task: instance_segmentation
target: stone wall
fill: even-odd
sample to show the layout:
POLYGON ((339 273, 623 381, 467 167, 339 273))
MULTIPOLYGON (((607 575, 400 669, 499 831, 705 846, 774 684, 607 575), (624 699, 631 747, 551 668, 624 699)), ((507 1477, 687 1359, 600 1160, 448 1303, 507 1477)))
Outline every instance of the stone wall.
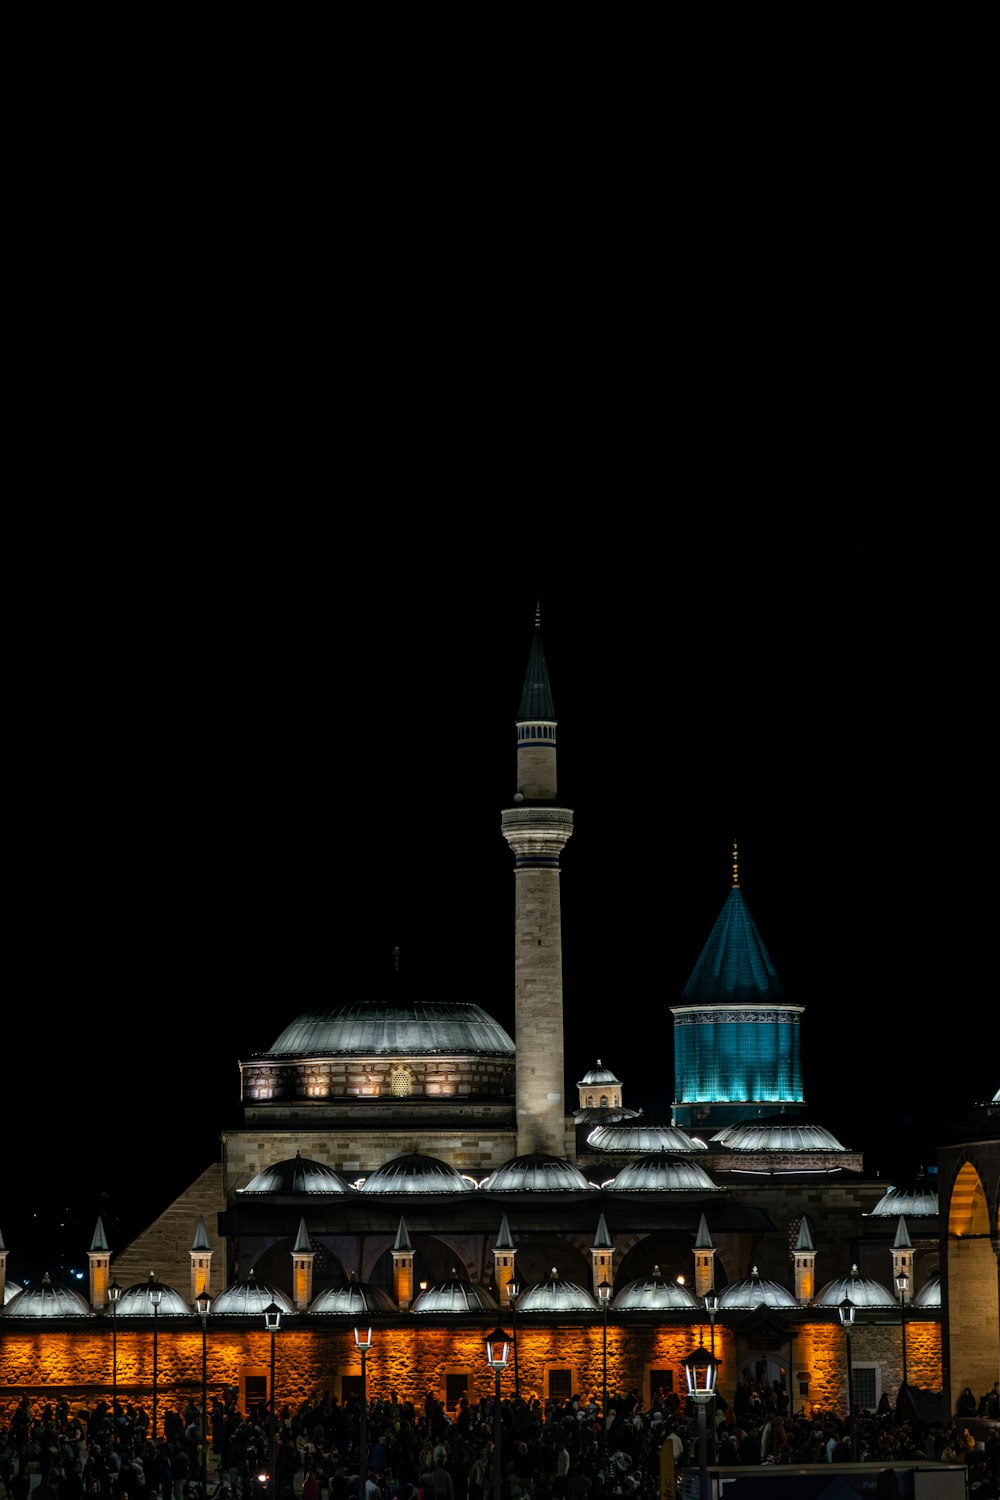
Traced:
MULTIPOLYGON (((407 1326, 376 1327, 367 1365, 369 1396, 421 1400, 429 1389, 445 1399, 449 1376, 466 1377, 469 1399, 492 1396, 495 1378, 484 1362, 487 1325, 448 1329, 407 1326)), ((60 1390, 90 1404, 111 1394, 112 1350, 110 1319, 98 1327, 67 1331, 5 1331, 0 1347, 0 1384, 8 1398, 60 1390)), ((361 1375, 352 1329, 339 1323, 307 1327, 283 1326, 274 1340, 277 1401, 295 1407, 317 1392, 327 1391, 343 1399, 343 1378, 361 1375)), ((538 1327, 520 1318, 517 1327, 520 1394, 548 1395, 551 1371, 565 1372, 566 1382, 581 1395, 601 1398, 605 1351, 602 1323, 538 1327)), ((609 1391, 638 1387, 649 1401, 658 1383, 684 1391, 683 1359, 702 1342, 704 1325, 607 1327, 607 1375, 609 1391)), ((846 1339, 838 1324, 812 1324, 797 1330, 791 1343, 779 1341, 766 1353, 787 1371, 794 1410, 846 1412, 846 1339), (796 1376, 809 1372, 809 1398, 797 1398, 796 1376)), ((271 1339, 264 1329, 213 1325, 210 1317, 207 1338, 207 1384, 210 1395, 235 1386, 244 1409, 247 1378, 269 1379, 271 1339)), ((159 1412, 201 1391, 202 1331, 194 1318, 190 1328, 160 1327, 157 1337, 157 1384, 159 1412)), ((118 1398, 151 1406, 153 1367, 152 1327, 121 1329, 116 1338, 118 1398)), ((881 1366, 880 1386, 894 1399, 900 1375, 899 1328, 859 1325, 852 1336, 854 1364, 873 1362, 881 1366)), ((940 1336, 936 1323, 908 1327, 909 1382, 933 1389, 940 1384, 940 1336)), ((741 1368, 765 1351, 749 1348, 729 1330, 716 1325, 715 1353, 720 1358, 719 1391, 730 1398, 741 1368)), ((513 1393, 513 1360, 500 1379, 503 1394, 513 1393)))

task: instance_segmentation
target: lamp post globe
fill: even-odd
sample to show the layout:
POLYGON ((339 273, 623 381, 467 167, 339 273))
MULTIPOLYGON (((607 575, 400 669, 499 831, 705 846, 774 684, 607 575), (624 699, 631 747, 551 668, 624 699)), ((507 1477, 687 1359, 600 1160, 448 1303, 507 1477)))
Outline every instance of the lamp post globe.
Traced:
POLYGON ((710 1500, 706 1432, 706 1408, 714 1395, 719 1361, 701 1345, 683 1360, 686 1377, 688 1394, 696 1403, 698 1415, 699 1445, 699 1486, 700 1500, 710 1500))
POLYGON ((902 1383, 904 1390, 908 1384, 906 1325, 906 1295, 909 1285, 909 1277, 906 1272, 900 1270, 895 1279, 895 1283, 899 1294, 900 1304, 902 1345, 902 1383))
POLYGON ((202 1500, 206 1494, 207 1472, 207 1319, 212 1299, 204 1288, 195 1299, 195 1306, 202 1322, 202 1389, 201 1393, 200 1478, 202 1500))
POLYGON ((494 1372, 495 1378, 494 1411, 493 1499, 500 1500, 501 1492, 501 1413, 500 1405, 501 1373, 507 1364, 510 1350, 510 1336, 498 1326, 485 1339, 487 1363, 494 1372))
POLYGON ((612 1292, 612 1287, 605 1277, 597 1287, 598 1298, 602 1311, 602 1435, 601 1450, 602 1458, 606 1458, 608 1442, 608 1395, 607 1372, 607 1321, 612 1292))
POLYGON ((270 1333, 270 1397, 271 1419, 271 1444, 270 1467, 272 1496, 277 1493, 278 1432, 276 1418, 275 1379, 275 1336, 280 1327, 281 1319, 281 1307, 272 1300, 264 1310, 265 1329, 270 1333))
POLYGON ((356 1326, 354 1330, 355 1342, 361 1356, 361 1380, 362 1384, 360 1418, 360 1500, 366 1500, 368 1448, 367 1441, 367 1417, 368 1413, 366 1364, 367 1354, 372 1346, 372 1331, 370 1326, 356 1326))
POLYGON ((851 1337, 855 1321, 856 1311, 855 1305, 850 1298, 845 1298, 839 1305, 838 1312, 845 1335, 849 1436, 852 1462, 857 1462, 857 1452, 854 1405, 852 1352, 851 1337))
POLYGON ((158 1313, 163 1295, 163 1288, 158 1282, 154 1272, 150 1270, 147 1289, 149 1301, 153 1309, 153 1360, 152 1383, 152 1442, 156 1445, 158 1428, 157 1413, 158 1341, 158 1313))

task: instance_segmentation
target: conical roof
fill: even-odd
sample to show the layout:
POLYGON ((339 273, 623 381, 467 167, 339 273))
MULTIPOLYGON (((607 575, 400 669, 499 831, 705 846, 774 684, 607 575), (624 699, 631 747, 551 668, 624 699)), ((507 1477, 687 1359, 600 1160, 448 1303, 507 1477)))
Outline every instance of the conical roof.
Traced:
POLYGON ((533 635, 518 713, 518 721, 555 720, 555 713, 540 628, 540 622, 536 615, 536 626, 533 635))
POLYGON ((784 1000, 784 990, 754 922, 746 906, 740 886, 733 885, 706 943, 682 993, 682 1001, 694 1004, 766 1004, 784 1000))
POLYGON ((778 1283, 760 1277, 758 1268, 754 1266, 749 1277, 730 1284, 719 1293, 719 1310, 752 1310, 761 1306, 772 1308, 795 1308, 799 1306, 792 1292, 778 1283))
POLYGON ((848 1298, 856 1307, 875 1307, 898 1306, 897 1298, 880 1283, 860 1275, 857 1265, 853 1265, 849 1276, 838 1278, 825 1284, 814 1299, 814 1306, 837 1307, 848 1298))
POLYGON ((347 1194, 352 1190, 336 1171, 322 1163, 303 1157, 298 1151, 294 1157, 270 1164, 255 1175, 245 1188, 237 1190, 240 1195, 254 1195, 347 1194))
POLYGON ((414 1152, 393 1158, 366 1178, 360 1188, 361 1193, 369 1195, 386 1194, 455 1194, 475 1191, 475 1184, 450 1164, 436 1157, 414 1152))

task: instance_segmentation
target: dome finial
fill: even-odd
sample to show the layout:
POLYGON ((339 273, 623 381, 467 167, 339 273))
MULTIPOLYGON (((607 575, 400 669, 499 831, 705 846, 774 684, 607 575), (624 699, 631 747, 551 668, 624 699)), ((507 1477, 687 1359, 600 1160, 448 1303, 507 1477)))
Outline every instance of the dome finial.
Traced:
POLYGON ((738 855, 737 842, 734 838, 732 848, 732 868, 733 878, 732 882, 733 888, 739 888, 738 859, 738 855))
POLYGON ((536 601, 535 622, 535 629, 540 631, 540 601, 536 601))
POLYGON ((394 972, 399 972, 400 949, 397 944, 392 950, 392 954, 394 962, 394 972))

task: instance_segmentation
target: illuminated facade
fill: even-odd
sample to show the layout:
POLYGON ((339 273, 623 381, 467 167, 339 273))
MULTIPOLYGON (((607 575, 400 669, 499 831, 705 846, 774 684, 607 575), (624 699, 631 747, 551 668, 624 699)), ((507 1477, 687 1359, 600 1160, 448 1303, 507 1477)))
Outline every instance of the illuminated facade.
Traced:
MULTIPOLYGON (((879 1215, 886 1184, 865 1179, 861 1157, 804 1119, 799 1027, 804 1007, 787 1000, 741 891, 734 849, 732 888, 674 1013, 675 1097, 672 1120, 657 1127, 623 1106, 624 1081, 601 1062, 578 1083, 578 1108, 567 1113, 564 1091, 560 880, 574 814, 556 805, 556 719, 537 622, 516 728, 517 788, 500 828, 513 854, 515 1040, 477 1005, 427 1002, 396 966, 378 997, 295 1016, 268 1051, 241 1061, 242 1124, 222 1137, 220 1157, 130 1247, 108 1247, 95 1232, 89 1300, 81 1312, 37 1319, 13 1296, 0 1319, 0 1382, 12 1390, 52 1387, 109 1388, 109 1330, 115 1327, 117 1390, 148 1398, 151 1337, 158 1338, 164 1396, 185 1394, 199 1381, 205 1331, 214 1386, 235 1385, 247 1400, 269 1379, 261 1306, 273 1299, 285 1307, 277 1377, 284 1401, 321 1387, 342 1394, 354 1388, 361 1368, 351 1329, 356 1316, 370 1316, 377 1340, 367 1368, 372 1395, 437 1389, 445 1401, 492 1392, 482 1340, 499 1319, 512 1319, 510 1284, 519 1284, 516 1317, 521 1387, 543 1396, 599 1390, 603 1332, 614 1382, 646 1393, 683 1383, 679 1360, 709 1334, 703 1294, 712 1287, 729 1295, 712 1328, 723 1388, 745 1374, 786 1381, 795 1409, 845 1405, 844 1347, 836 1313, 814 1291, 856 1263, 865 1279, 890 1280, 900 1213, 879 1215), (144 1299, 150 1267, 181 1299, 153 1317, 144 1299), (108 1301, 109 1276, 136 1292, 129 1318, 108 1301), (204 1331, 194 1313, 194 1298, 206 1288, 215 1300, 204 1331), (613 1287, 605 1324, 598 1297, 602 1281, 613 1287)), ((911 1217, 913 1284, 907 1322, 910 1383, 934 1389, 941 1384, 940 1309, 918 1299, 939 1270, 937 1209, 911 1217)), ((853 1336, 856 1377, 873 1402, 901 1381, 901 1316, 892 1292, 866 1309, 853 1336)))
POLYGON ((675 1123, 686 1128, 713 1129, 772 1114, 799 1115, 804 1110, 799 1023, 804 1007, 786 1003, 781 982, 745 903, 739 883, 737 852, 734 844, 732 888, 684 990, 681 1004, 671 1007, 674 1020, 675 1123))

